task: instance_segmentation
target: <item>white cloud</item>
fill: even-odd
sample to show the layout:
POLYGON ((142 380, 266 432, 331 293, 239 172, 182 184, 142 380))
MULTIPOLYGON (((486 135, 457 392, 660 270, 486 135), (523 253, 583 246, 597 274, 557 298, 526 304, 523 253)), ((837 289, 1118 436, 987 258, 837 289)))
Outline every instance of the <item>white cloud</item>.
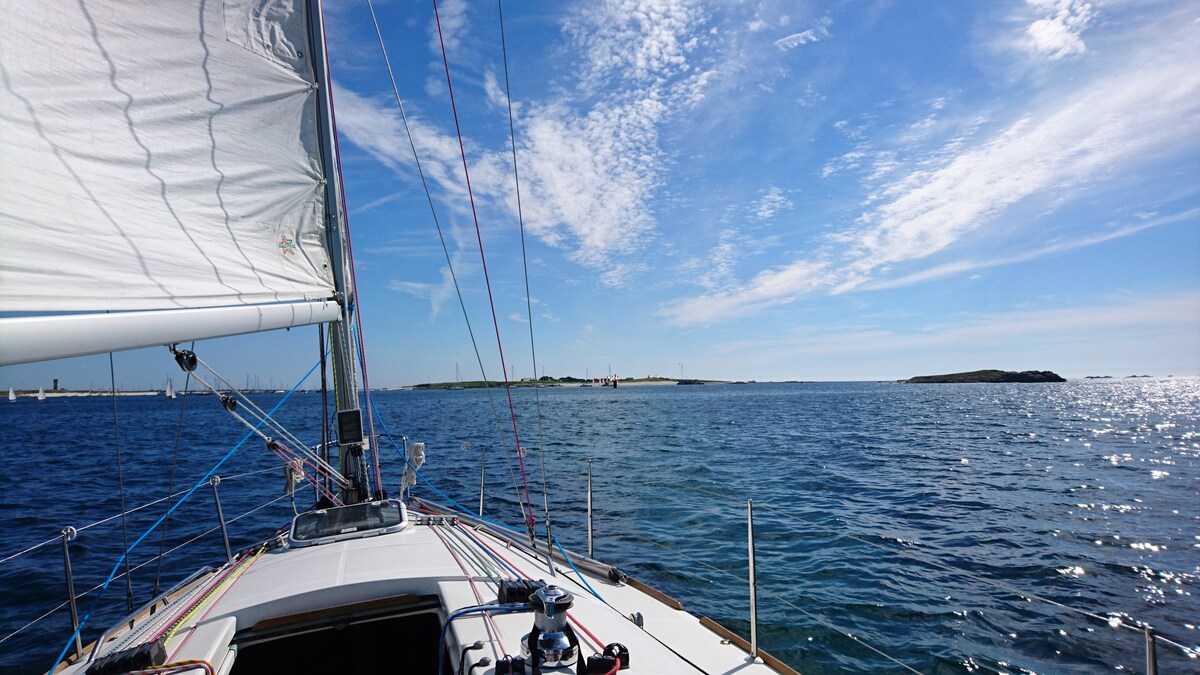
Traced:
POLYGON ((833 21, 828 17, 823 17, 813 28, 781 38, 773 43, 782 50, 786 51, 808 43, 816 42, 830 36, 829 27, 833 21))
MULTIPOLYGON (((577 83, 575 93, 563 89, 555 101, 515 106, 524 218, 529 232, 549 245, 566 249, 574 262, 599 271, 602 284, 623 285, 646 266, 613 258, 630 256, 644 247, 656 225, 650 203, 662 179, 665 157, 659 145, 659 128, 676 109, 699 104, 715 73, 687 60, 697 48, 706 17, 691 0, 609 0, 587 6, 565 23, 565 31, 582 53, 576 72, 565 71, 561 76, 577 83)), ((408 174, 413 170, 407 138, 392 100, 371 100, 349 91, 338 91, 339 129, 354 143, 397 172, 408 174)), ((434 185, 449 193, 451 205, 466 204, 457 139, 438 131, 409 110, 409 123, 424 171, 434 185)), ((466 139, 475 199, 502 204, 513 215, 518 211, 508 148, 481 149, 466 139)), ((467 26, 467 5, 460 0, 442 4, 442 28, 450 40, 460 39, 467 26)), ((496 74, 486 70, 481 77, 484 93, 491 106, 504 108, 506 96, 496 74)))
POLYGON ((1123 72, 1111 72, 1089 85, 1070 92, 1048 109, 1029 112, 982 144, 946 158, 934 169, 919 168, 881 191, 893 197, 861 215, 862 226, 852 233, 851 268, 857 278, 890 263, 923 258, 943 249, 971 231, 986 226, 1008 207, 1034 194, 1052 191, 1060 194, 1123 163, 1138 161, 1143 153, 1169 150, 1177 140, 1176 130, 1200 122, 1200 73, 1190 64, 1165 57, 1152 64, 1142 63, 1123 72))
POLYGON ((529 231, 551 245, 570 249, 571 260, 601 271, 601 283, 621 286, 645 265, 615 260, 644 248, 656 224, 649 204, 662 180, 665 157, 659 145, 659 128, 675 110, 699 103, 715 71, 698 68, 687 59, 696 49, 706 16, 686 0, 607 0, 568 20, 566 30, 583 55, 578 82, 582 100, 592 101, 591 94, 603 88, 604 95, 583 106, 571 95, 549 104, 528 105, 521 119, 519 158, 529 231))
POLYGON ((1054 60, 1075 54, 1083 54, 1087 49, 1081 35, 1094 18, 1095 13, 1093 5, 1085 0, 1027 0, 1041 18, 1034 21, 1026 28, 1024 45, 1027 50, 1054 60))
POLYGON ((656 122, 663 111, 653 101, 643 101, 611 109, 597 108, 584 117, 574 117, 571 112, 556 106, 533 109, 523 125, 525 131, 519 155, 524 190, 527 194, 526 223, 530 232, 554 246, 573 245, 572 259, 589 267, 605 267, 611 255, 628 252, 638 247, 644 235, 654 226, 647 205, 659 180, 656 122))
POLYGON ((585 56, 582 77, 584 87, 589 89, 614 80, 634 83, 641 86, 652 84, 687 71, 688 65, 687 55, 696 48, 695 30, 703 21, 703 12, 690 0, 604 0, 596 6, 587 8, 577 17, 567 22, 566 29, 585 56))
MULTIPOLYGON (((496 108, 507 111, 507 95, 496 75, 491 69, 485 72, 484 81, 484 86, 486 97, 489 103, 496 108)), ((519 114, 517 107, 514 104, 514 116, 519 114)))
MULTIPOLYGON (((421 299, 429 301, 431 318, 435 318, 439 315, 442 304, 454 296, 454 283, 450 268, 443 266, 440 271, 441 277, 440 283, 413 282, 393 279, 387 285, 388 289, 406 294, 421 299)), ((457 267, 461 261, 456 259, 455 263, 457 267)))
POLYGON ((793 204, 791 200, 787 198, 782 189, 772 186, 752 205, 751 214, 753 219, 761 221, 773 218, 779 211, 792 208, 793 204))
MULTIPOLYGON (((338 131, 381 163, 406 176, 415 174, 411 147, 400 115, 391 97, 370 99, 335 84, 338 113, 338 131)), ((443 134, 409 110, 408 123, 426 177, 444 188, 458 194, 466 194, 461 179, 461 161, 457 142, 453 137, 443 134)))
POLYGON ((447 53, 452 54, 460 50, 463 34, 467 28, 468 20, 467 16, 468 4, 466 0, 442 0, 437 6, 439 19, 431 20, 428 27, 428 32, 430 36, 429 48, 441 59, 441 42, 444 41, 447 53))
MULTIPOLYGON (((954 276, 973 270, 998 267, 1065 252, 1129 236, 1150 228, 1178 222, 1197 221, 1200 217, 1200 209, 1194 209, 1185 213, 1121 227, 1105 232, 1072 240, 1058 242, 1010 256, 963 260, 935 266, 915 273, 896 278, 873 281, 864 285, 864 289, 875 290, 895 288, 940 278, 954 276)), ((970 279, 977 279, 980 275, 972 275, 970 279)))
POLYGON ((732 286, 735 280, 733 270, 738 258, 737 233, 735 229, 725 229, 720 234, 718 244, 711 250, 706 261, 697 261, 699 266, 707 266, 705 272, 699 276, 697 283, 708 291, 715 291, 732 286))
MULTIPOLYGON (((741 286, 665 304, 660 313, 676 324, 698 324, 747 315, 818 292, 839 292, 880 286, 900 263, 912 264, 955 245, 977 232, 989 232, 998 225, 1010 229, 999 236, 1012 237, 1019 225, 1002 218, 1017 203, 1036 197, 1057 208, 1085 191, 1090 185, 1196 148, 1196 139, 1181 130, 1200 128, 1200 73, 1184 27, 1176 26, 1177 34, 1160 32, 1139 51, 1123 54, 1119 67, 1102 68, 1072 88, 1056 88, 1018 112, 1015 119, 986 136, 980 130, 988 115, 968 116, 970 130, 926 155, 906 146, 903 129, 896 145, 903 154, 875 153, 866 142, 864 129, 843 121, 834 125, 856 143, 851 151, 826 165, 825 174, 861 167, 885 183, 874 186, 856 223, 830 234, 823 249, 762 272, 741 286)), ((909 274, 896 283, 909 283, 972 269, 977 265, 959 263, 909 274)), ((1046 245, 1034 245, 1034 252, 1012 256, 1012 262, 1034 256, 1046 245)), ((945 106, 937 100, 935 110, 945 106)))
POLYGON ((626 285, 632 277, 647 270, 647 265, 640 263, 618 262, 609 264, 600 275, 599 279, 602 284, 612 287, 618 287, 626 285))
POLYGON ((770 307, 794 302, 808 293, 828 286, 829 269, 825 263, 800 260, 779 268, 765 270, 757 274, 745 287, 734 291, 711 293, 668 304, 660 309, 660 314, 672 323, 682 325, 709 324, 749 315, 770 307))

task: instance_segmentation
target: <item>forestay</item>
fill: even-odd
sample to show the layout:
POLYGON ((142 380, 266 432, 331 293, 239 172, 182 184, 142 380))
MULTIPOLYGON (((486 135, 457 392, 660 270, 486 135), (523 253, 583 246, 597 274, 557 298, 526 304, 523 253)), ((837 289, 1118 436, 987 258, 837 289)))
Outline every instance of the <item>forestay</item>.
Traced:
MULTIPOLYGON (((306 9, 264 1, 146 3, 108 0, 66 4, 18 1, 0 25, 0 241, 0 312, 90 312, 132 310, 175 310, 326 301, 334 296, 334 278, 325 241, 326 201, 317 116, 318 103, 306 9)), ((5 363, 26 360, 9 334, 2 331, 5 363)), ((336 318, 328 311, 286 311, 301 323, 336 318)), ((209 333, 230 334, 241 329, 211 329, 209 333)), ((141 345, 116 344, 97 351, 141 345)))

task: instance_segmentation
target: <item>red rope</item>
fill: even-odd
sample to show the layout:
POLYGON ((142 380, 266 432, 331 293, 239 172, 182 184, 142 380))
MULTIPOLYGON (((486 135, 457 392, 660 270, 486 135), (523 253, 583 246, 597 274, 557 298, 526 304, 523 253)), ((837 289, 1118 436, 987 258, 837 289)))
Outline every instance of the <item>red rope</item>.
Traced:
POLYGON ((456 108, 447 56, 437 4, 437 0, 433 0, 434 8, 450 99, 462 161, 464 173, 481 259, 482 268, 485 280, 501 364, 501 368, 509 407, 517 453, 525 496, 527 523, 531 533, 536 522, 529 493, 511 390, 510 382, 508 376, 490 281, 487 268, 478 216, 475 206, 459 119, 456 108))

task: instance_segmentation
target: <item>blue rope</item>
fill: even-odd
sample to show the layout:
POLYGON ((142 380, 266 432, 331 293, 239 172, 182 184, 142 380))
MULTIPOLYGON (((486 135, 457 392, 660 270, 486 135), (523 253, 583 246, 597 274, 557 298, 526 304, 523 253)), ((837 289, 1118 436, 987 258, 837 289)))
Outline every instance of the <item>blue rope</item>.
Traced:
POLYGON ((556 537, 552 537, 553 542, 578 578, 592 595, 606 604, 609 604, 592 587, 586 580, 576 567, 571 559, 558 541, 556 537))
POLYGON ((463 608, 451 613, 442 626, 438 647, 439 663, 438 673, 443 673, 445 636, 451 622, 456 619, 469 614, 488 612, 499 614, 506 614, 533 611, 527 604, 513 604, 497 605, 482 605, 463 608))
MULTIPOLYGON (((179 500, 132 544, 121 555, 79 625, 67 640, 54 663, 48 671, 49 673, 62 662, 72 643, 82 630, 113 580, 125 559, 140 543, 156 529, 198 489, 209 480, 222 465, 228 460, 254 435, 254 431, 250 431, 179 500)), ((318 361, 268 413, 268 417, 278 410, 315 370, 320 365, 318 361)), ((255 425, 255 430, 262 426, 264 420, 255 425)))

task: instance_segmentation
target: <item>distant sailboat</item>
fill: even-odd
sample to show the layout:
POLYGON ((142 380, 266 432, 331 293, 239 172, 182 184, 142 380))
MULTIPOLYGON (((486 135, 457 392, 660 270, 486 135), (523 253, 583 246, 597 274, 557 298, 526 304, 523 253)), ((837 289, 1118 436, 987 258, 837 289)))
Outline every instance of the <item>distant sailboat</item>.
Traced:
POLYGON ((42 401, 46 400, 46 395, 44 389, 44 387, 40 387, 37 396, 37 400, 42 401))
POLYGON ((8 399, 11 403, 11 401, 16 401, 17 399, 14 389, 10 387, 8 394, 8 399))
POLYGON ((168 379, 166 386, 165 393, 166 398, 171 399, 176 399, 176 394, 173 388, 172 380, 168 379))

